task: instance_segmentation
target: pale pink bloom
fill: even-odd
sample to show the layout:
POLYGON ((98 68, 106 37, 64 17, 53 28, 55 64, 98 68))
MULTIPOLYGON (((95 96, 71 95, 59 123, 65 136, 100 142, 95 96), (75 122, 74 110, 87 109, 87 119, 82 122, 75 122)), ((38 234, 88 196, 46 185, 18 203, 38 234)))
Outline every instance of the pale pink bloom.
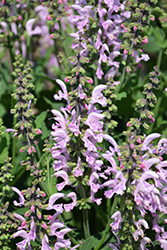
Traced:
POLYGON ((52 109, 51 111, 55 117, 54 116, 54 120, 55 120, 59 123, 55 125, 54 123, 52 126, 52 128, 57 130, 58 126, 59 127, 65 130, 66 130, 66 120, 60 111, 52 109))
POLYGON ((76 193, 72 192, 70 192, 67 196, 67 197, 72 199, 72 203, 66 204, 64 204, 64 207, 66 212, 70 212, 77 204, 77 198, 76 193))
POLYGON ((39 17, 42 21, 45 21, 49 13, 48 8, 46 7, 42 7, 44 6, 40 5, 38 6, 34 9, 35 11, 35 13, 36 11, 39 17))
POLYGON ((107 88, 107 86, 105 85, 101 85, 101 84, 97 86, 96 86, 93 91, 92 94, 91 103, 93 104, 98 103, 102 105, 102 106, 106 106, 107 102, 106 103, 106 98, 102 93, 103 90, 107 88))
POLYGON ((74 169, 73 174, 75 177, 82 176, 83 174, 83 170, 81 168, 81 158, 79 157, 78 156, 77 167, 74 169))
POLYGON ((58 200, 56 199, 63 198, 64 196, 64 194, 62 193, 56 193, 50 196, 47 209, 49 210, 53 209, 60 213, 64 212, 63 211, 63 203, 58 204, 54 205, 54 203, 58 200))
POLYGON ((35 27, 33 31, 33 25, 36 21, 36 18, 32 18, 34 19, 29 19, 26 24, 26 28, 28 36, 37 35, 41 35, 42 33, 42 29, 38 26, 35 27))
POLYGON ((87 120, 86 119, 85 124, 89 126, 92 131, 95 132, 102 131, 103 126, 103 122, 99 121, 100 120, 104 118, 104 116, 105 115, 101 114, 95 112, 93 112, 89 114, 87 120))
POLYGON ((62 129, 57 129, 56 131, 52 131, 51 133, 54 137, 54 139, 57 143, 55 144, 55 148, 66 148, 67 144, 70 140, 69 135, 68 137, 67 132, 62 129))
POLYGON ((103 29, 107 30, 110 25, 113 24, 113 21, 108 19, 109 20, 104 21, 102 24, 103 29))
POLYGON ((70 179, 69 181, 68 175, 65 171, 61 170, 59 171, 54 174, 56 178, 57 177, 60 177, 64 179, 64 182, 62 182, 56 185, 57 190, 60 191, 65 187, 65 186, 70 184, 70 179))
POLYGON ((25 201, 24 197, 19 190, 20 189, 15 188, 17 187, 12 187, 12 190, 18 194, 19 196, 19 203, 16 201, 15 201, 12 203, 16 206, 20 206, 25 205, 25 201))
POLYGON ((97 149, 95 145, 96 145, 96 141, 94 133, 93 134, 92 130, 88 129, 85 131, 85 134, 82 140, 85 142, 85 147, 88 148, 89 151, 97 152, 97 149))
POLYGON ((150 148, 150 147, 149 143, 153 140, 158 138, 162 135, 158 133, 153 133, 149 135, 144 139, 143 143, 143 147, 140 149, 144 151, 144 150, 148 150, 151 154, 152 150, 150 148))
POLYGON ((114 179, 106 181, 103 185, 109 188, 110 189, 104 192, 106 193, 104 193, 106 197, 110 199, 115 193, 121 195, 122 195, 124 190, 126 190, 126 185, 125 185, 127 180, 126 179, 123 175, 124 174, 120 171, 119 170, 116 174, 114 179))
POLYGON ((14 213, 13 216, 18 219, 21 223, 21 224, 22 225, 17 228, 18 230, 22 229, 26 229, 27 230, 28 229, 25 218, 21 215, 19 214, 14 213))
POLYGON ((160 239, 159 241, 161 244, 161 248, 163 248, 165 250, 167 249, 167 240, 165 239, 160 239))
POLYGON ((50 246, 49 245, 49 240, 47 235, 45 234, 42 240, 42 246, 41 250, 52 250, 50 246))
POLYGON ((143 219, 139 219, 136 223, 135 221, 135 224, 138 230, 141 228, 142 225, 145 229, 147 229, 149 228, 147 221, 143 219))
POLYGON ((122 219, 121 212, 120 211, 116 211, 111 217, 112 220, 113 218, 114 222, 113 221, 110 225, 114 231, 119 229, 121 226, 122 219))
POLYGON ((145 245, 151 242, 150 238, 146 237, 145 237, 141 240, 140 249, 141 250, 146 250, 145 245))
POLYGON ((62 91, 60 89, 58 92, 59 95, 55 94, 54 96, 55 100, 59 100, 63 99, 68 100, 68 95, 67 88, 63 81, 59 79, 56 80, 56 81, 59 85, 61 87, 62 91))
POLYGON ((104 134, 103 137, 104 139, 110 142, 113 146, 113 148, 111 147, 109 148, 113 155, 115 154, 113 153, 117 152, 119 155, 120 150, 118 148, 118 144, 116 142, 110 135, 104 134))
POLYGON ((63 156, 65 155, 60 155, 58 156, 57 156, 53 164, 53 167, 54 171, 59 171, 61 169, 67 169, 68 167, 67 161, 67 157, 63 156))
POLYGON ((18 243, 16 243, 17 247, 20 249, 26 249, 27 243, 30 250, 31 248, 31 240, 35 241, 36 237, 36 229, 35 225, 34 220, 31 222, 30 229, 29 233, 28 233, 24 230, 20 230, 13 234, 12 238, 20 237, 24 238, 24 240, 18 243))

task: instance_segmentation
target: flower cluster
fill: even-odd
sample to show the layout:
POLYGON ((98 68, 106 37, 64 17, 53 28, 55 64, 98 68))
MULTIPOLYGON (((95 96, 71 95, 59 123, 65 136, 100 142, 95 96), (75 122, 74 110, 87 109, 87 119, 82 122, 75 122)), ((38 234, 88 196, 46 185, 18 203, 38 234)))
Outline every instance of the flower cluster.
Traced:
POLYGON ((0 118, 0 223, 0 247, 4 250, 15 248, 24 250, 29 249, 55 250, 64 249, 105 249, 126 250, 154 248, 167 249, 167 196, 166 166, 167 140, 161 131, 166 121, 161 122, 166 116, 165 111, 162 119, 158 114, 163 99, 160 84, 165 91, 166 77, 162 72, 161 60, 165 49, 166 5, 165 1, 150 0, 146 2, 142 0, 99 0, 93 1, 79 0, 71 1, 65 0, 45 1, 41 3, 37 1, 6 1, 2 0, 0 4, 0 39, 3 48, 0 69, 0 77, 2 89, 0 111, 5 106, 6 96, 11 95, 10 113, 3 119, 6 124, 13 114, 13 128, 6 128, 0 118), (154 65, 146 51, 149 34, 154 42, 153 35, 155 35, 159 52, 158 60, 153 72, 148 73, 148 78, 144 79, 144 74, 154 65), (130 114, 135 99, 136 104, 135 111, 130 114), (6 65, 9 56, 12 64, 6 65), (14 132, 14 137, 10 136, 7 132, 14 132), (134 93, 133 97, 129 96, 132 89, 134 93), (163 81, 158 80, 161 74, 163 81), (161 35, 159 39, 156 31, 161 35), (9 86, 9 93, 5 92, 9 86), (143 93, 139 92, 144 87, 143 93), (37 103, 35 97, 39 97, 37 103))

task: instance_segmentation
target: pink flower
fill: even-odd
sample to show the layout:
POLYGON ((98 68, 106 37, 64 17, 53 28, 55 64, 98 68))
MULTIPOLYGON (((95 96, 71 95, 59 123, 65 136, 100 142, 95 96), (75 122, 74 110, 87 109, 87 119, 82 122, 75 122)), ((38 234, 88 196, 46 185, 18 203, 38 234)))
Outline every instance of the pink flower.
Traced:
POLYGON ((26 24, 26 28, 28 36, 37 35, 41 35, 42 33, 42 29, 38 26, 37 25, 33 31, 33 25, 36 21, 36 20, 34 17, 33 19, 29 19, 26 24))
POLYGON ((20 206, 25 205, 25 201, 24 197, 19 190, 20 189, 15 188, 17 187, 12 187, 12 190, 18 194, 19 196, 19 203, 16 201, 13 202, 15 206, 20 206))
POLYGON ((137 29, 137 27, 135 25, 133 29, 134 29, 135 32, 137 29))
POLYGON ((42 226, 46 231, 47 227, 47 226, 45 222, 43 222, 42 226))
POLYGON ((54 38, 54 34, 50 34, 49 38, 50 36, 50 38, 54 38))
POLYGON ((64 79, 65 83, 69 82, 69 80, 66 76, 64 79))
POLYGON ((124 190, 126 190, 126 179, 123 175, 121 171, 118 171, 116 174, 114 179, 107 181, 103 184, 103 185, 108 187, 110 189, 104 192, 106 193, 104 193, 106 197, 110 199, 114 194, 114 193, 122 195, 124 190))
POLYGON ((77 199, 76 193, 72 192, 70 192, 67 196, 67 197, 72 199, 72 203, 66 204, 64 204, 64 207, 66 212, 70 212, 77 204, 76 198, 77 199))
POLYGON ((93 81, 91 77, 88 81, 90 84, 93 84, 93 81))
POLYGON ((82 140, 85 142, 85 147, 88 148, 89 151, 97 152, 97 149, 95 145, 96 145, 96 141, 95 136, 91 129, 87 129, 85 132, 85 134, 82 140))
POLYGON ((148 43, 148 38, 147 37, 142 41, 146 44, 148 43))
POLYGON ((71 184, 70 183, 68 176, 68 175, 65 171, 61 170, 59 171, 54 174, 56 178, 57 177, 60 177, 64 179, 64 182, 62 182, 56 185, 57 190, 60 191, 67 185, 71 184))
POLYGON ((125 56, 128 52, 127 49, 124 49, 123 53, 125 56))
POLYGON ((49 14, 46 18, 47 20, 51 20, 52 18, 51 14, 50 16, 49 14))
POLYGON ((31 248, 31 240, 35 241, 36 237, 36 231, 35 233, 36 228, 35 226, 34 219, 31 223, 30 228, 30 230, 28 234, 25 230, 20 230, 13 234, 12 238, 20 237, 24 238, 24 240, 18 243, 16 243, 17 247, 20 249, 26 249, 27 243, 30 250, 31 248))
POLYGON ((146 237, 145 237, 141 240, 140 249, 141 250, 145 250, 145 248, 146 250, 145 245, 151 242, 150 238, 146 237))
POLYGON ((122 219, 121 212, 120 211, 116 211, 111 217, 112 220, 113 218, 114 222, 113 221, 110 225, 114 231, 120 228, 121 226, 122 219))
POLYGON ((47 209, 49 210, 53 209, 60 213, 64 212, 63 211, 63 203, 58 204, 54 205, 53 205, 57 199, 65 197, 64 196, 64 194, 62 193, 56 193, 50 196, 47 209))
POLYGON ((63 99, 68 100, 68 94, 66 86, 62 80, 58 79, 56 81, 59 85, 61 87, 62 91, 60 89, 58 93, 60 95, 55 94, 54 96, 55 100, 59 100, 63 99))
POLYGON ((53 222, 55 223, 51 224, 50 228, 51 230, 50 234, 51 236, 55 236, 56 235, 59 239, 63 239, 65 234, 71 231, 72 230, 68 228, 64 228, 62 227, 64 227, 63 223, 59 222, 53 222), (59 228, 63 228, 63 229, 61 229, 59 228), (60 230, 56 230, 58 229, 60 229, 60 230))
POLYGON ((155 20, 155 16, 153 16, 150 18, 153 22, 155 20))
POLYGON ((130 68, 128 67, 126 67, 126 72, 129 73, 130 72, 130 68))
POLYGON ((82 158, 78 157, 77 167, 74 169, 73 174, 75 177, 78 177, 83 175, 83 170, 81 168, 81 159, 82 158))
POLYGON ((92 97, 91 102, 93 104, 98 103, 102 105, 102 106, 106 106, 107 105, 106 98, 102 93, 102 90, 106 89, 108 87, 105 85, 101 85, 101 84, 97 86, 96 86, 93 91, 92 93, 92 97))
POLYGON ((39 134, 43 133, 42 132, 39 128, 36 133, 39 134))
POLYGON ((47 235, 45 234, 42 240, 42 246, 41 250, 52 250, 50 246, 49 245, 49 240, 47 235))
POLYGON ((105 115, 101 114, 95 112, 93 112, 89 114, 87 119, 85 123, 87 125, 88 125, 93 132, 98 132, 102 131, 103 126, 103 122, 99 121, 100 120, 104 118, 104 116, 105 115))

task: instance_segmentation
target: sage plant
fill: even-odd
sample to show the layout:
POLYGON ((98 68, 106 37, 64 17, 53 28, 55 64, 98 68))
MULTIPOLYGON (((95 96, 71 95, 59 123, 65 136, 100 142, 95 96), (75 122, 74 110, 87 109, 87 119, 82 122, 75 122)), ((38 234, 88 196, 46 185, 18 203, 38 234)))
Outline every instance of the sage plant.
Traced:
POLYGON ((0 191, 1 195, 0 242, 1 249, 41 249, 45 250, 72 249, 113 249, 117 250, 144 249, 167 249, 166 206, 166 165, 167 143, 165 126, 166 112, 165 114, 166 75, 163 63, 167 47, 165 42, 166 32, 166 5, 164 1, 151 0, 147 1, 137 0, 133 1, 107 0, 90 1, 82 0, 69 1, 65 0, 50 1, 1 1, 0 6, 1 15, 0 22, 1 55, 0 78, 2 89, 0 96, 3 121, 0 118, 0 191), (159 54, 156 62, 154 49, 150 49, 152 42, 159 54))

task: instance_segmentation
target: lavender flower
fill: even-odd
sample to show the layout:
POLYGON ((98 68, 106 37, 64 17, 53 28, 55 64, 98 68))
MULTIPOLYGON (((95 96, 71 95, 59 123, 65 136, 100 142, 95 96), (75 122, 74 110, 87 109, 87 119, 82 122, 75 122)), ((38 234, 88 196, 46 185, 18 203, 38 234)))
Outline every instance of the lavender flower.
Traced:
POLYGON ((57 211, 58 212, 62 213, 63 211, 63 203, 55 205, 53 205, 57 199, 64 197, 64 194, 60 193, 56 193, 50 196, 48 205, 47 209, 49 210, 53 209, 57 211))
POLYGON ((91 102, 93 104, 98 103, 102 105, 102 106, 106 106, 107 102, 106 104, 106 99, 102 93, 102 90, 106 89, 108 87, 105 85, 99 85, 95 87, 92 93, 92 97, 91 102))
POLYGON ((63 99, 68 100, 67 91, 67 90, 66 86, 62 80, 58 79, 56 79, 56 81, 62 89, 62 92, 60 89, 58 93, 60 94, 59 95, 55 94, 54 96, 55 100, 59 100, 63 99))
POLYGON ((126 190, 126 179, 123 175, 121 171, 118 171, 116 174, 114 179, 112 180, 106 181, 103 185, 108 187, 111 189, 104 192, 106 193, 104 193, 106 197, 107 198, 111 198, 115 193, 118 194, 122 195, 124 190, 126 190))
POLYGON ((19 203, 16 201, 13 202, 15 206, 20 206, 25 205, 25 201, 24 197, 21 193, 16 187, 12 187, 12 190, 18 194, 19 196, 19 203))
POLYGON ((113 218, 114 222, 113 221, 110 225, 114 231, 117 231, 120 227, 121 229, 121 225, 122 219, 121 212, 120 211, 116 211, 111 217, 112 220, 113 218))
POLYGON ((27 249, 26 246, 27 248, 27 243, 30 250, 32 249, 31 246, 31 240, 35 241, 36 237, 36 229, 35 225, 34 220, 31 222, 30 229, 29 233, 28 233, 24 230, 20 230, 13 234, 15 235, 12 236, 13 238, 20 237, 24 238, 24 240, 16 244, 18 248, 22 249, 23 250, 27 249))

